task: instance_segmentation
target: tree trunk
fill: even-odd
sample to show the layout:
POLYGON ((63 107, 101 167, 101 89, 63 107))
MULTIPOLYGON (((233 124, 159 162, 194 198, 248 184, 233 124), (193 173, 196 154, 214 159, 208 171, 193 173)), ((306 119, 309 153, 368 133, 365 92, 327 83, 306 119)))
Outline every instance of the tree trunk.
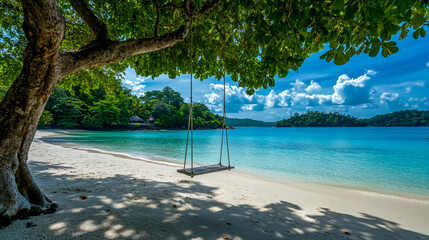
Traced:
POLYGON ((51 212, 55 211, 56 205, 52 203, 42 192, 33 179, 27 165, 28 154, 30 146, 35 134, 38 122, 49 96, 53 90, 58 80, 57 74, 55 74, 57 54, 35 53, 27 47, 24 59, 24 67, 21 73, 7 93, 0 106, 0 129, 2 129, 0 136, 0 226, 9 224, 15 218, 24 217, 27 215, 31 215, 51 212))
POLYGON ((49 96, 61 77, 59 70, 59 46, 63 38, 65 23, 58 6, 55 0, 36 1, 22 0, 22 4, 24 12, 24 19, 23 28, 28 41, 23 58, 23 68, 20 74, 8 91, 0 105, 0 226, 9 224, 13 219, 41 213, 49 213, 55 211, 56 206, 42 192, 34 180, 27 165, 28 154, 31 143, 34 137, 39 120, 49 96))
MULTIPOLYGON (((187 20, 186 24, 174 31, 161 36, 141 39, 131 39, 123 41, 110 41, 106 27, 92 12, 87 2, 80 0, 71 0, 74 9, 83 20, 95 36, 95 41, 82 48, 75 51, 63 51, 59 50, 65 31, 65 21, 58 5, 58 0, 21 0, 24 15, 23 28, 28 43, 23 56, 23 68, 20 74, 8 91, 0 104, 0 227, 8 224, 14 219, 36 214, 54 212, 57 206, 48 199, 34 181, 27 165, 28 153, 41 115, 50 95, 58 82, 68 75, 86 69, 117 62, 129 57, 145 53, 156 51, 173 46, 185 38, 191 27, 192 21, 187 20)), ((218 1, 207 1, 196 16, 199 17, 214 8, 218 1)), ((188 15, 190 6, 186 5, 188 15)))

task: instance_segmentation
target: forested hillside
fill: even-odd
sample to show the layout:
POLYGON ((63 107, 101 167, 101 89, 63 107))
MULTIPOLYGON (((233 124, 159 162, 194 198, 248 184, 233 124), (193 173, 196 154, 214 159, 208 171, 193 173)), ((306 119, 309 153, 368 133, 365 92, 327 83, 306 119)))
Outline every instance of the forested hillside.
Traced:
POLYGON ((403 110, 386 114, 377 115, 368 119, 359 119, 353 116, 336 113, 327 113, 315 111, 310 111, 304 114, 300 114, 296 113, 288 119, 284 119, 277 122, 276 127, 352 127, 375 126, 429 126, 429 111, 409 110, 403 110))
POLYGON ((429 111, 409 110, 404 110, 385 114, 380 114, 366 120, 369 126, 429 126, 429 111))
POLYGON ((349 115, 340 114, 336 112, 334 113, 327 113, 315 111, 309 111, 309 112, 302 114, 295 113, 294 115, 287 119, 281 120, 277 122, 276 127, 357 127, 366 126, 365 122, 349 115))
MULTIPOLYGON (((109 128, 128 127, 130 117, 135 115, 149 123, 149 118, 153 119, 153 125, 160 127, 175 128, 187 126, 189 115, 189 104, 184 102, 179 92, 175 92, 172 88, 166 87, 161 91, 156 90, 146 92, 144 96, 138 97, 134 95, 127 88, 121 88, 114 90, 109 90, 103 87, 86 91, 82 91, 78 85, 71 90, 67 90, 57 87, 51 96, 47 104, 40 120, 39 127, 80 128, 109 128)), ((202 103, 194 104, 194 128, 218 128, 222 126, 222 120, 220 116, 214 114, 202 103)))

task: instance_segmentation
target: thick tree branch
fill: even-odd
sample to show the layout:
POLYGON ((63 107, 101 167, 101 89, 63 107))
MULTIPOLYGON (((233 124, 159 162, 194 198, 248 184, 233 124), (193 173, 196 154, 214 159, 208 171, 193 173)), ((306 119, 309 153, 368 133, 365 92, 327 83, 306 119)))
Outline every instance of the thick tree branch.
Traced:
POLYGON ((21 3, 24 14, 23 30, 28 41, 28 49, 34 51, 34 53, 43 52, 47 53, 49 52, 53 53, 57 51, 63 39, 65 31, 65 21, 63 15, 62 15, 56 0, 22 0, 21 3))
POLYGON ((113 41, 106 43, 96 45, 92 45, 91 47, 75 51, 63 51, 60 60, 62 67, 61 66, 62 78, 72 73, 91 68, 104 65, 118 62, 130 57, 150 52, 157 51, 170 47, 183 40, 188 33, 191 26, 189 23, 175 31, 157 38, 156 37, 141 39, 132 39, 125 41, 113 41))
MULTIPOLYGON (((162 36, 142 39, 132 39, 124 41, 112 41, 96 42, 75 51, 63 51, 61 54, 61 66, 62 78, 72 73, 91 68, 118 62, 130 57, 142 54, 161 50, 165 48, 171 47, 180 42, 186 37, 191 27, 192 20, 189 18, 187 22, 174 32, 168 33, 162 36)), ((219 1, 215 0, 206 3, 197 14, 191 14, 194 18, 198 18, 209 13, 209 12, 213 10, 219 1)), ((79 1, 77 0, 69 0, 72 1, 79 1)), ((185 1, 186 4, 189 1, 185 1)))
POLYGON ((107 29, 105 24, 97 18, 90 8, 89 4, 84 0, 69 0, 73 8, 89 28, 92 33, 96 38, 97 41, 108 41, 110 40, 107 29))

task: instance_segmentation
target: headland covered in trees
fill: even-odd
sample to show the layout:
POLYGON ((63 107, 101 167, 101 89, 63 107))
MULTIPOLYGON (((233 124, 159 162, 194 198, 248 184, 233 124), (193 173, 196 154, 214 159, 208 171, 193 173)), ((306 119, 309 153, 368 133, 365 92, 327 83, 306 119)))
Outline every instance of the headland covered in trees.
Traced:
MULTIPOLYGON (((65 128, 101 129, 110 128, 115 129, 130 128, 137 129, 141 128, 143 124, 137 123, 130 125, 130 120, 131 116, 138 116, 150 128, 183 128, 187 126, 189 115, 190 103, 185 103, 180 93, 167 86, 162 91, 156 90, 146 92, 144 96, 138 97, 132 94, 130 90, 123 87, 112 90, 102 87, 85 91, 78 86, 70 89, 56 88, 50 98, 40 119, 39 127, 65 128)), ((194 128, 220 128, 222 125, 222 117, 211 112, 205 104, 201 103, 194 103, 193 107, 194 123, 194 128)))
POLYGON ((390 113, 377 115, 371 118, 365 119, 359 119, 349 115, 341 114, 337 112, 333 113, 327 113, 316 111, 312 111, 302 114, 296 113, 289 118, 278 121, 275 125, 277 127, 354 127, 377 126, 387 127, 392 126, 429 126, 429 111, 409 110, 402 110, 390 113))

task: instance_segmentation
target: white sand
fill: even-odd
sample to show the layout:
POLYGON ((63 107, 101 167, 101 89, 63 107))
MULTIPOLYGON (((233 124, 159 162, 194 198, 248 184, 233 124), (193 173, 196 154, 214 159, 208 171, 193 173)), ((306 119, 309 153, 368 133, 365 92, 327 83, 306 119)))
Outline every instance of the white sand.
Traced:
MULTIPOLYGON (((59 204, 57 212, 49 215, 37 216, 24 220, 17 220, 8 227, 0 230, 0 239, 429 239, 429 203, 398 199, 321 186, 276 182, 242 174, 238 171, 222 172, 199 176, 192 179, 175 172, 177 167, 151 163, 114 155, 74 149, 46 143, 37 140, 33 143, 29 158, 29 164, 37 181, 49 198, 59 204), (26 229, 27 221, 37 225, 26 229), (80 199, 80 195, 87 195, 87 200, 80 199)), ((37 138, 51 133, 44 131, 37 133, 37 138)))

